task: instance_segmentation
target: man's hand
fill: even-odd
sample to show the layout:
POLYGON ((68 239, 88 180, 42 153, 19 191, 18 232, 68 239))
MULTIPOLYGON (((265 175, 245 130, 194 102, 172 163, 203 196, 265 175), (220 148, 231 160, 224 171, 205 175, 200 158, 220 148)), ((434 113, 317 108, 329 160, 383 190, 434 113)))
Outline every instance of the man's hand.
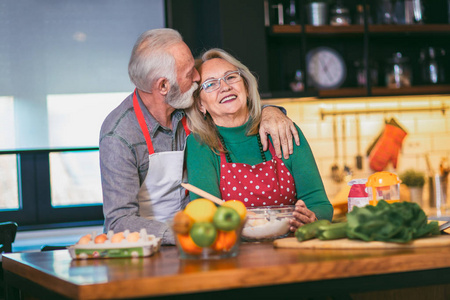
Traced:
POLYGON ((278 107, 264 107, 262 114, 262 118, 259 131, 264 152, 268 149, 268 139, 267 135, 270 134, 272 138, 273 144, 276 154, 280 159, 284 153, 284 158, 288 160, 289 155, 293 153, 293 136, 298 147, 300 144, 298 133, 294 124, 278 107))

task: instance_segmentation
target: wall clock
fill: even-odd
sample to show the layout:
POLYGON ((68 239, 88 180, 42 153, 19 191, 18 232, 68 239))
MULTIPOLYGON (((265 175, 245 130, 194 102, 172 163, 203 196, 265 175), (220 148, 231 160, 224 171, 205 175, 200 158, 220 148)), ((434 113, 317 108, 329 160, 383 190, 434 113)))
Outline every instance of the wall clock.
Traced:
POLYGON ((327 47, 319 47, 309 51, 306 58, 306 62, 309 82, 315 87, 320 90, 325 89, 334 89, 340 87, 346 79, 346 65, 341 55, 334 49, 327 47))

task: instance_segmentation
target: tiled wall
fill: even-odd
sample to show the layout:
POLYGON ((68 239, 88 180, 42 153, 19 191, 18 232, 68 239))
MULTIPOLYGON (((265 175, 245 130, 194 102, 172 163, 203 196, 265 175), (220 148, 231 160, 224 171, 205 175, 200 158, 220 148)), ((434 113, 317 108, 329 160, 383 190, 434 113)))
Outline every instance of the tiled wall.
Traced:
POLYGON ((290 118, 300 126, 312 148, 329 196, 334 197, 342 187, 343 183, 336 183, 331 178, 331 165, 335 163, 335 155, 333 137, 333 119, 337 125, 338 156, 337 164, 341 170, 345 163, 353 170, 353 178, 367 178, 372 172, 368 167, 366 152, 368 148, 384 127, 384 119, 395 118, 398 122, 409 133, 404 140, 396 171, 391 164, 387 170, 398 173, 410 168, 427 172, 427 167, 425 155, 429 156, 432 168, 437 172, 441 158, 445 157, 450 161, 450 95, 426 95, 422 96, 401 96, 341 99, 318 99, 314 98, 265 100, 264 103, 271 103, 285 107, 290 118), (356 119, 359 114, 360 124, 360 146, 363 158, 363 170, 357 170, 355 157, 358 153, 356 119), (352 114, 338 114, 349 110, 387 110, 384 112, 352 114), (346 146, 346 158, 344 162, 343 151, 342 122, 345 122, 346 146), (322 118, 322 111, 329 113, 336 111, 336 115, 326 115, 322 118), (407 111, 415 108, 421 111, 407 111), (439 110, 446 106, 445 112, 439 110), (428 107, 434 109, 428 111, 428 107))

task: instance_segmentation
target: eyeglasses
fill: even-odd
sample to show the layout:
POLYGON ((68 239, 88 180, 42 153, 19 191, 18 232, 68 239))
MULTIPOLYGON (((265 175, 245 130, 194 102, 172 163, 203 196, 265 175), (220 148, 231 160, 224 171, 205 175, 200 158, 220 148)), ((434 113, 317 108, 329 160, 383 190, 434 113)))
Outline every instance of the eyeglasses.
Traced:
POLYGON ((200 90, 203 90, 202 89, 207 93, 209 93, 215 91, 220 88, 221 83, 221 79, 222 80, 228 85, 235 83, 241 80, 241 74, 239 70, 235 71, 234 71, 226 73, 222 78, 206 80, 201 86, 200 90))

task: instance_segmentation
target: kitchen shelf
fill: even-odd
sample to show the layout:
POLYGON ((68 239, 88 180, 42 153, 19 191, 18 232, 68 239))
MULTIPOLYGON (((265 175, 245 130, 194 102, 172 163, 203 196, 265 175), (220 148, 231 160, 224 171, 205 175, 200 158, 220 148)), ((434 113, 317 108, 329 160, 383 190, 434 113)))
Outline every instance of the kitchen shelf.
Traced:
MULTIPOLYGON (((371 95, 374 96, 401 95, 410 95, 433 94, 450 94, 450 84, 440 84, 438 85, 424 85, 407 87, 395 89, 391 88, 383 87, 371 87, 371 95)), ((367 89, 359 87, 353 88, 344 88, 328 90, 322 90, 317 92, 318 97, 323 98, 348 97, 359 97, 368 96, 367 89)))
POLYGON ((396 89, 393 89, 385 87, 372 87, 372 95, 376 96, 393 95, 403 95, 426 94, 446 94, 450 93, 450 84, 440 84, 438 85, 428 85, 414 86, 396 89))
POLYGON ((314 97, 318 97, 319 95, 317 91, 300 92, 286 91, 270 91, 272 92, 261 93, 261 99, 282 98, 301 98, 314 97))
POLYGON ((270 32, 273 34, 300 34, 302 29, 301 30, 301 25, 274 25, 272 26, 271 27, 272 31, 270 32))
MULTIPOLYGON (((368 33, 439 33, 450 34, 450 24, 414 24, 412 25, 368 25, 368 33)), ((335 26, 329 25, 317 26, 309 25, 305 25, 305 33, 308 34, 364 34, 364 26, 362 25, 335 26)), ((271 34, 298 34, 302 33, 302 29, 301 25, 273 25, 272 27, 271 34)))
POLYGON ((450 34, 450 24, 414 24, 412 25, 368 25, 368 33, 441 33, 450 34))
POLYGON ((318 91, 318 96, 322 98, 346 97, 360 97, 367 96, 367 89, 363 87, 354 87, 356 88, 349 87, 351 88, 344 88, 328 90, 324 90, 318 91))
MULTIPOLYGON (((449 44, 446 40, 450 32, 450 24, 379 25, 375 24, 365 27, 361 25, 335 26, 327 25, 321 26, 303 25, 272 25, 268 32, 272 45, 278 45, 278 51, 285 51, 290 48, 291 57, 295 57, 295 46, 298 50, 301 57, 310 49, 324 43, 322 39, 327 41, 326 46, 339 49, 347 63, 348 70, 355 76, 355 69, 353 65, 353 59, 358 59, 358 54, 355 47, 362 49, 359 59, 374 59, 379 62, 378 73, 382 75, 384 66, 382 56, 388 53, 390 48, 394 51, 404 51, 415 57, 419 55, 418 49, 428 44, 433 44, 448 50, 449 44), (433 42, 428 42, 428 37, 433 38, 433 42), (411 36, 417 34, 418 40, 411 36), (441 39, 439 35, 443 35, 446 39, 441 39), (424 38, 427 39, 425 43, 421 44, 424 38), (382 38, 391 36, 390 40, 382 38), (369 56, 365 58, 364 50, 369 56), (406 42, 410 47, 405 48, 406 42), (296 47, 295 40, 299 41, 296 47)), ((355 97, 374 96, 401 95, 440 94, 450 94, 450 86, 448 78, 442 83, 434 85, 426 85, 421 82, 417 62, 413 62, 416 80, 411 87, 394 89, 383 86, 357 87, 355 83, 350 81, 340 88, 331 90, 315 90, 312 86, 307 86, 307 93, 322 98, 355 97)), ((273 68, 283 71, 290 70, 290 64, 285 62, 282 66, 282 61, 287 59, 283 53, 273 68)), ((287 90, 279 90, 280 83, 276 92, 271 93, 275 98, 278 94, 284 97, 302 97, 287 90)), ((450 65, 445 61, 443 68, 448 69, 450 65)), ((382 84, 383 78, 379 77, 378 82, 382 84)), ((278 73, 278 79, 284 73, 278 73)), ((305 61, 301 61, 300 65, 304 65, 305 61)), ((286 85, 285 80, 282 86, 286 85)))
MULTIPOLYGON (((319 26, 305 25, 305 33, 310 34, 338 34, 353 33, 364 34, 364 25, 333 26, 329 25, 319 26)), ((299 34, 303 31, 301 25, 273 25, 271 32, 273 34, 299 34)))
MULTIPOLYGON (((434 94, 450 94, 450 61, 447 57, 450 53, 450 20, 447 15, 448 4, 446 0, 436 0, 432 3, 424 3, 423 24, 381 24, 386 21, 377 0, 344 0, 341 4, 348 9, 352 22, 358 6, 363 7, 365 24, 333 25, 328 24, 319 26, 311 25, 309 15, 308 0, 296 0, 297 13, 284 18, 285 25, 279 25, 279 7, 274 8, 281 3, 285 6, 290 1, 265 0, 265 27, 267 51, 269 94, 276 94, 298 96, 290 92, 290 85, 297 71, 302 71, 305 85, 305 92, 323 98, 434 94), (335 79, 340 85, 334 85, 335 89, 326 89, 326 85, 317 82, 316 76, 324 76, 333 67, 340 70, 338 65, 332 61, 333 55, 323 56, 318 64, 310 64, 311 55, 320 51, 327 54, 327 48, 331 48, 328 53, 337 52, 336 60, 343 61, 346 67, 345 71, 336 72, 335 79), (392 58, 398 53, 403 57, 402 64, 407 68, 404 75, 411 86, 397 89, 387 88, 386 83, 386 74, 392 74, 394 68, 401 74, 402 65, 394 65, 392 58), (432 79, 428 69, 431 65, 437 73, 432 79), (289 22, 296 22, 292 26, 289 22), (315 72, 314 76, 308 72, 315 72)), ((328 4, 330 13, 335 0, 328 4)), ((413 20, 407 18, 405 10, 405 20, 413 20)), ((393 17, 392 22, 398 21, 393 17)))
POLYGON ((321 26, 305 25, 305 33, 308 34, 343 34, 352 33, 363 34, 364 32, 364 26, 362 25, 355 25, 337 26, 327 25, 321 26))

